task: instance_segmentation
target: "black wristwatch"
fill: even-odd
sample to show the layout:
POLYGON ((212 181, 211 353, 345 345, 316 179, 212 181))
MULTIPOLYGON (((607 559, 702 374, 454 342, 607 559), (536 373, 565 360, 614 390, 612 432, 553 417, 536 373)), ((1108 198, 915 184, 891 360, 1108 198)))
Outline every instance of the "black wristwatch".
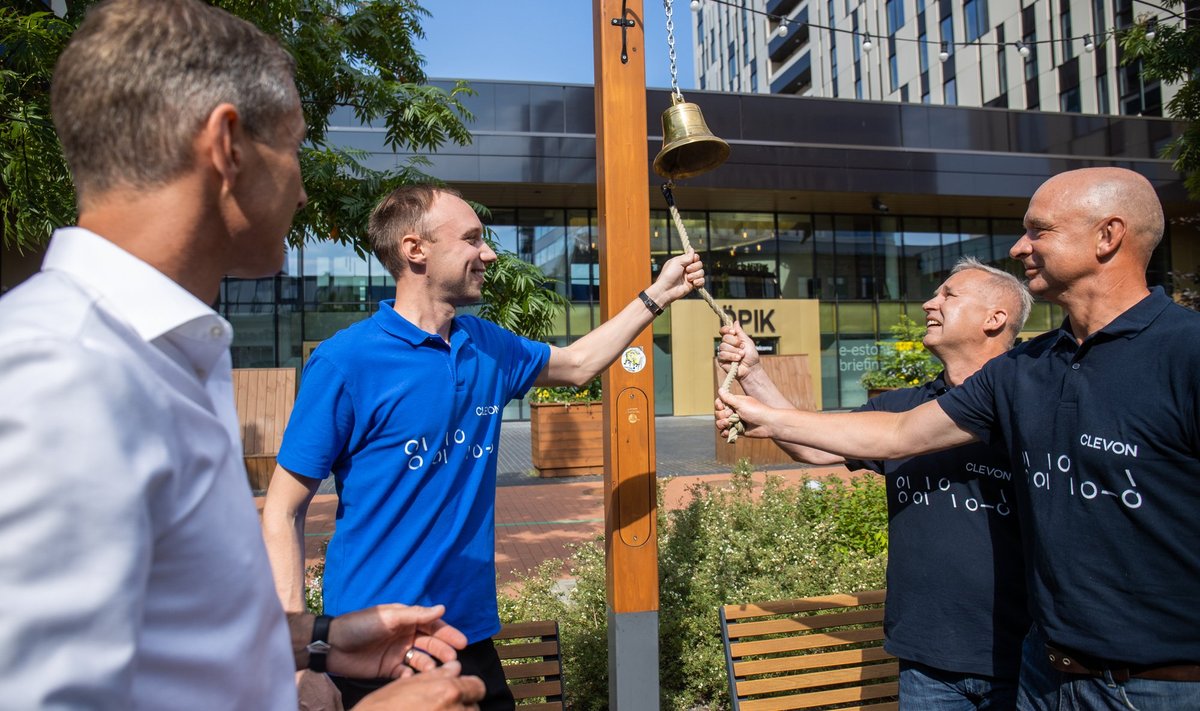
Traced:
POLYGON ((663 313, 663 308, 647 295, 644 290, 639 292, 638 297, 651 313, 652 313, 655 318, 663 313))
POLYGON ((313 622, 312 640, 306 647, 309 656, 307 669, 324 674, 326 668, 327 655, 331 648, 328 640, 331 624, 334 618, 327 615, 318 615, 313 622))

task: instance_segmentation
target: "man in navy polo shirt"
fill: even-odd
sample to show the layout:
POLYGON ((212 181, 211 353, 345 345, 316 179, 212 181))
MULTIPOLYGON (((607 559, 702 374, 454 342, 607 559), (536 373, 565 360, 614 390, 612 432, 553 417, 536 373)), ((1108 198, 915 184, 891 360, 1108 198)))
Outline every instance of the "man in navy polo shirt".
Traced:
MULTIPOLYGON (((889 506, 888 595, 885 617, 886 649, 900 659, 900 708, 916 710, 1007 710, 1015 707, 1023 639, 1029 627, 1023 562, 1008 455, 1002 446, 973 443, 940 452, 886 461, 847 460, 839 455, 783 441, 778 444, 796 459, 813 464, 844 464, 851 469, 870 469, 885 476, 889 506)), ((924 343, 944 365, 944 371, 930 383, 880 394, 859 409, 904 412, 939 397, 1011 347, 1031 310, 1032 296, 1014 276, 966 257, 924 305, 927 328, 924 343)), ((789 403, 761 368, 753 341, 736 325, 725 330, 719 353, 721 363, 740 362, 739 380, 746 392, 767 404, 788 408, 789 403)))
MULTIPOLYGON (((514 707, 491 637, 498 629, 494 532, 496 460, 503 407, 535 385, 583 385, 610 364, 664 307, 703 283, 703 267, 693 251, 665 262, 658 279, 614 317, 564 349, 530 341, 474 316, 456 316, 456 307, 479 302, 486 268, 497 256, 483 239, 483 227, 473 209, 453 190, 428 186, 399 188, 384 199, 371 215, 369 234, 375 254, 396 280, 396 300, 383 302, 374 317, 339 332, 316 349, 309 359, 264 507, 264 528, 277 587, 286 609, 303 609, 303 534, 306 509, 321 480, 333 472, 339 497, 336 531, 327 550, 323 598, 327 615, 362 607, 361 600, 445 604, 447 620, 468 636, 469 646, 458 654, 465 673, 481 677, 489 690, 482 709, 514 707)), ((375 684, 335 678, 347 708, 375 684)))
POLYGON ((1090 168, 1059 174, 1042 185, 1032 198, 1024 222, 1026 231, 1010 253, 1023 264, 1032 292, 1064 307, 1067 316, 1061 328, 1021 345, 984 366, 974 377, 935 401, 903 413, 816 414, 770 409, 750 398, 722 394, 717 428, 727 429, 736 410, 751 436, 768 436, 861 458, 895 458, 960 445, 975 439, 1004 442, 1013 460, 1034 624, 1024 649, 1019 707, 1023 709, 1125 708, 1174 710, 1200 706, 1200 617, 1192 610, 1200 584, 1200 377, 1200 315, 1176 305, 1160 288, 1148 289, 1144 272, 1165 228, 1161 205, 1148 180, 1121 168, 1090 168))

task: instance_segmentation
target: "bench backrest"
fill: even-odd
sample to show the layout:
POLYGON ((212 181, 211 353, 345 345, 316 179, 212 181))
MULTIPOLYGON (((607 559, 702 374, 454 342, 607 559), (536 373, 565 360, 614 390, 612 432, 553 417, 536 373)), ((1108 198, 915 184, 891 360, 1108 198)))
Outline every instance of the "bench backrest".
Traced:
POLYGON ((786 709, 821 709, 891 711, 897 709, 898 661, 883 649, 884 589, 853 594, 841 594, 780 601, 726 605, 719 610, 731 699, 734 711, 772 711, 786 709))
POLYGON ((562 670, 559 647, 558 626, 557 621, 533 621, 502 625, 500 632, 493 637, 510 688, 521 711, 560 711, 564 708, 562 670))
POLYGON ((296 368, 255 368, 233 369, 234 392, 247 471, 252 489, 265 489, 274 470, 283 434, 292 410, 296 393, 296 368))

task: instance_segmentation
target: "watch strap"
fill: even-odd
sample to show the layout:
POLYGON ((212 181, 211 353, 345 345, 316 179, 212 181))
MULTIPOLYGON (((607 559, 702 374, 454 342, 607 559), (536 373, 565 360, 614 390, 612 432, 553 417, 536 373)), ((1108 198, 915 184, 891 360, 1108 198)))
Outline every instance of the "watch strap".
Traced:
POLYGON ((658 304, 642 290, 638 293, 638 297, 651 313, 656 317, 663 313, 664 309, 658 304))
POLYGON ((327 655, 331 648, 328 641, 331 624, 334 617, 326 615, 319 615, 314 620, 312 636, 312 641, 307 645, 306 649, 309 655, 308 664, 308 669, 321 673, 326 672, 327 655))

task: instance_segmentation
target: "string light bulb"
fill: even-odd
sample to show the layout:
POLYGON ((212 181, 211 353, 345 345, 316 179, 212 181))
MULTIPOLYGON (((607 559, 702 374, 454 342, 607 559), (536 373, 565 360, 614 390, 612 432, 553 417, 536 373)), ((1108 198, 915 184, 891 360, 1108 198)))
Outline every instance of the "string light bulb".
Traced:
POLYGON ((788 31, 788 27, 786 23, 781 23, 776 30, 777 34, 781 37, 786 36, 788 31))
POLYGON ((942 41, 940 50, 938 56, 939 61, 943 63, 947 61, 950 55, 948 41, 942 41))
POLYGON ((1152 41, 1156 38, 1157 34, 1156 28, 1157 26, 1157 19, 1152 17, 1148 19, 1146 23, 1145 38, 1152 41))
POLYGON ((873 48, 873 44, 869 34, 864 34, 863 37, 862 48, 864 51, 869 53, 873 48))
POLYGON ((1022 58, 1029 58, 1031 54, 1031 50, 1027 45, 1022 42, 1014 42, 1015 46, 1018 52, 1022 58))
POLYGON ((1094 52, 1095 49, 1095 45, 1090 35, 1084 35, 1084 48, 1085 52, 1090 53, 1094 52))
POLYGON ((690 9, 694 12, 698 12, 701 8, 701 0, 691 0, 690 5, 690 9))

